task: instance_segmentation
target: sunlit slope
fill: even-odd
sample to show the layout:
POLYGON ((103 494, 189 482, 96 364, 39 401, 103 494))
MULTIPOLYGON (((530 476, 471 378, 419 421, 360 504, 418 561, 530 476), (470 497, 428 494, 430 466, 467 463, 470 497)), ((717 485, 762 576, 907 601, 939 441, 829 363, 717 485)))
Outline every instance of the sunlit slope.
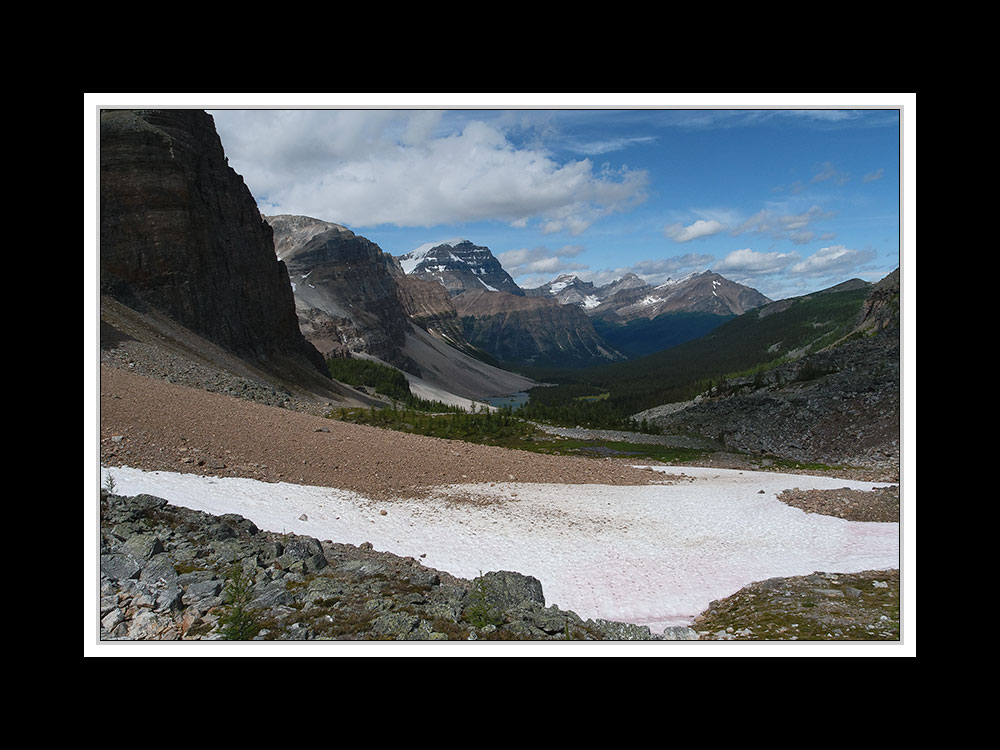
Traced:
POLYGON ((591 368, 579 374, 580 380, 609 389, 613 398, 635 401, 636 411, 661 403, 690 398, 704 390, 708 382, 808 355, 836 342, 853 330, 860 309, 869 291, 869 284, 840 290, 838 286, 832 290, 780 301, 747 312, 720 326, 706 336, 651 355, 624 363, 591 368))

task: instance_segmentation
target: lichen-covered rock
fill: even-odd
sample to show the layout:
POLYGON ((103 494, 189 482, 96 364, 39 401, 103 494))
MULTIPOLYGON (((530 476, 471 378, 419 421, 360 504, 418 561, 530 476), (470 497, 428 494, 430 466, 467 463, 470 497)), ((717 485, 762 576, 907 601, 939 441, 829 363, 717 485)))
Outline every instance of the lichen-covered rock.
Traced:
POLYGON ((101 535, 107 550, 101 557, 100 637, 105 640, 221 639, 220 623, 234 605, 233 579, 239 573, 246 579, 245 609, 259 627, 254 640, 581 640, 656 639, 648 630, 620 624, 584 622, 576 613, 546 605, 539 579, 511 571, 492 571, 470 582, 422 566, 418 560, 375 550, 368 543, 359 547, 295 535, 262 531, 245 518, 231 514, 220 517, 175 506, 151 496, 123 497, 101 492, 101 535))

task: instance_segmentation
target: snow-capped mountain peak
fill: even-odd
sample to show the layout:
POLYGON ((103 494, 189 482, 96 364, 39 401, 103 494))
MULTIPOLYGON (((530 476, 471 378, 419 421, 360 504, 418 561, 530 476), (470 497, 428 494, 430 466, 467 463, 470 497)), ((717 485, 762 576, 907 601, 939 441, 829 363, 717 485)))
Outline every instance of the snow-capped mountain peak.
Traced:
POLYGON ((668 312, 698 311, 724 315, 735 315, 770 301, 754 290, 735 283, 710 270, 692 272, 676 279, 668 279, 654 287, 634 273, 628 273, 613 282, 600 287, 594 287, 593 283, 582 281, 574 275, 565 274, 540 287, 525 291, 530 296, 552 296, 563 304, 576 304, 590 314, 609 315, 616 319, 653 318, 668 312))
POLYGON ((399 263, 405 274, 439 281, 452 295, 471 290, 502 291, 520 296, 524 294, 492 253, 488 247, 476 245, 467 239, 455 239, 443 242, 427 243, 398 258, 399 263))
POLYGON ((440 242, 431 242, 425 243, 412 251, 400 257, 400 264, 406 274, 411 274, 421 262, 433 251, 438 248, 447 247, 453 247, 469 240, 461 238, 457 238, 440 242))

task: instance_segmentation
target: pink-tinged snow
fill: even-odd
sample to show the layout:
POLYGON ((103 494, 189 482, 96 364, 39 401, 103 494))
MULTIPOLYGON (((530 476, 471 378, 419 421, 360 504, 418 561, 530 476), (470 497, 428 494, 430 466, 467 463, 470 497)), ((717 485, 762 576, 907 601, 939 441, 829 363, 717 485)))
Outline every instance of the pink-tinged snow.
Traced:
POLYGON ((646 625, 655 633, 670 625, 687 625, 714 600, 727 596, 752 582, 779 576, 807 575, 815 571, 846 573, 899 567, 899 524, 853 522, 801 511, 776 500, 784 489, 870 489, 887 485, 811 476, 688 467, 654 467, 658 470, 685 474, 680 483, 637 487, 505 483, 442 488, 437 498, 376 502, 341 490, 248 480, 115 468, 111 470, 118 494, 147 493, 163 497, 173 504, 215 514, 236 513, 253 520, 258 527, 277 532, 292 532, 356 545, 370 541, 376 549, 419 559, 426 565, 467 579, 493 570, 510 570, 537 577, 542 584, 546 602, 583 616, 646 625), (462 496, 481 500, 475 503, 457 501, 462 496))

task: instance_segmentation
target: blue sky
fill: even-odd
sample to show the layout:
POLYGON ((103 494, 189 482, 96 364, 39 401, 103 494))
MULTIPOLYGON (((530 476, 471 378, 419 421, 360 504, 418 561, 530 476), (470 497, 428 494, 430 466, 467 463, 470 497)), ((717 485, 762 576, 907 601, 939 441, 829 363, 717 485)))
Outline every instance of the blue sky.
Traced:
POLYGON ((339 223, 377 243, 385 251, 398 256, 427 242, 464 238, 489 247, 521 286, 537 286, 565 272, 602 284, 631 271, 654 283, 709 268, 776 299, 811 292, 857 276, 875 282, 900 264, 900 98, 846 107, 826 102, 821 109, 796 109, 772 104, 719 108, 715 104, 652 101, 615 109, 603 102, 541 110, 535 100, 505 108, 433 108, 408 99, 400 106, 366 103, 361 107, 258 109, 204 107, 213 115, 231 166, 244 178, 263 214, 299 214, 339 223))

